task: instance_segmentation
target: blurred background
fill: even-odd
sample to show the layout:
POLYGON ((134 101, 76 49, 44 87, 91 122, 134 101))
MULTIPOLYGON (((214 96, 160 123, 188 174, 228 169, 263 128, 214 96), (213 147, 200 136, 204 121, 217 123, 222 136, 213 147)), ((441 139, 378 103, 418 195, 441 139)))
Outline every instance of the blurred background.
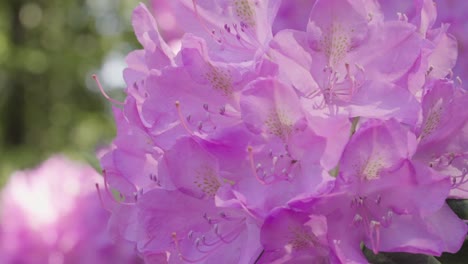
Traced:
POLYGON ((101 95, 92 77, 93 72, 98 74, 104 87, 111 96, 117 99, 123 99, 124 82, 122 76, 122 71, 125 66, 124 58, 128 52, 139 47, 132 31, 130 19, 132 11, 139 1, 132 0, 4 0, 0 2, 0 186, 2 186, 13 170, 33 167, 53 153, 61 152, 78 159, 97 164, 94 154, 97 146, 102 146, 110 142, 115 132, 109 103, 101 95))

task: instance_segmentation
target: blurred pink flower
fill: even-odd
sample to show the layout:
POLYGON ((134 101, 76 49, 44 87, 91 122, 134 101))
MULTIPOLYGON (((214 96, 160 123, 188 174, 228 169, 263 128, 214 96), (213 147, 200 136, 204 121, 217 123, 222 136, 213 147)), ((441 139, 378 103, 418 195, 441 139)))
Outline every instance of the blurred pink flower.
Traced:
POLYGON ((71 161, 62 156, 54 156, 35 169, 17 172, 12 175, 1 196, 0 207, 0 263, 48 263, 53 264, 68 263, 140 263, 138 258, 131 247, 126 245, 115 245, 107 233, 107 222, 110 215, 102 207, 94 184, 103 182, 101 177, 89 166, 71 161))

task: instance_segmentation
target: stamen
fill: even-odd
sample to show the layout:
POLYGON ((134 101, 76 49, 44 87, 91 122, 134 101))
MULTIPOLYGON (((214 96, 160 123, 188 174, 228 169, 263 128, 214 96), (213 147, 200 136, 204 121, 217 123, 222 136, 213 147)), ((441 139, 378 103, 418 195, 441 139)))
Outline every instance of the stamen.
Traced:
POLYGON ((381 199, 381 195, 378 195, 375 201, 376 204, 379 205, 380 205, 381 199))
POLYGON ((231 31, 230 27, 226 24, 224 26, 225 30, 229 33, 231 33, 231 31))
POLYGON ((360 223, 363 219, 361 215, 357 214, 356 214, 353 219, 353 223, 360 223))
POLYGON ((426 72, 426 76, 429 76, 432 71, 433 71, 434 67, 431 65, 426 72))
POLYGON ((220 240, 226 244, 229 244, 236 240, 242 232, 242 231, 245 227, 243 225, 244 220, 240 222, 242 223, 233 230, 227 234, 228 235, 222 236, 218 231, 218 226, 216 225, 215 233, 220 240))
POLYGON ((210 254, 205 254, 205 255, 197 259, 190 259, 184 256, 181 251, 178 238, 177 239, 177 235, 174 231, 171 235, 177 251, 178 253, 178 257, 182 260, 191 263, 196 263, 205 260, 209 255, 210 254))
POLYGON ((97 184, 96 182, 95 185, 98 195, 102 208, 103 208, 108 211, 111 212, 111 210, 107 209, 109 208, 105 206, 102 196, 99 186, 98 182, 97 184))
POLYGON ((345 63, 346 75, 347 76, 351 76, 350 71, 350 67, 349 63, 345 63))
MULTIPOLYGON (((197 5, 196 0, 192 0, 193 11, 194 11, 196 18, 199 22, 205 32, 206 32, 212 37, 215 42, 221 45, 224 42, 226 42, 224 36, 220 30, 220 33, 221 37, 217 37, 216 30, 212 29, 211 31, 206 24, 202 19, 199 14, 198 8, 197 5)), ((226 24, 224 27, 224 29, 230 33, 230 27, 228 31, 228 28, 226 24)))
POLYGON ((363 205, 366 198, 367 197, 364 197, 358 196, 357 200, 357 204, 360 206, 362 206, 363 205))
MULTIPOLYGON (((104 186, 106 192, 111 199, 112 200, 118 204, 124 205, 128 205, 131 206, 135 204, 133 203, 129 203, 121 201, 116 200, 114 196, 111 192, 108 187, 107 176, 107 174, 105 170, 103 170, 104 186)), ((119 196, 123 198, 122 199, 123 201, 125 197, 120 193, 119 192, 119 196)))
POLYGON ((370 223, 370 236, 372 249, 374 254, 378 254, 378 249, 380 245, 380 226, 381 226, 380 222, 372 220, 370 223))
POLYGON ((92 77, 94 79, 98 86, 101 93, 106 99, 112 103, 120 105, 124 105, 124 103, 111 98, 111 97, 107 95, 107 94, 104 90, 96 74, 93 74, 92 77))
POLYGON ((357 63, 353 64, 355 65, 355 67, 363 73, 365 72, 365 70, 363 66, 357 63))
POLYGON ((206 237, 204 235, 203 237, 202 235, 201 240, 205 246, 209 246, 210 247, 216 245, 221 241, 219 240, 215 240, 217 241, 211 242, 212 243, 206 241, 206 237))
POLYGON ((278 157, 276 156, 275 155, 272 159, 272 161, 273 169, 275 167, 278 161, 278 157))
POLYGON ((205 213, 203 216, 203 218, 207 221, 209 225, 215 224, 215 225, 221 221, 217 219, 214 219, 210 217, 205 213))
POLYGON ((224 115, 226 111, 226 109, 224 105, 220 107, 219 112, 221 115, 224 115))
POLYGON ((195 242, 195 246, 196 248, 200 253, 207 254, 211 253, 214 250, 205 250, 200 248, 202 242, 200 238, 197 238, 195 242))
POLYGON ((177 111, 179 119, 184 129, 191 135, 193 135, 193 131, 188 127, 188 125, 183 117, 180 107, 180 103, 179 101, 175 101, 175 104, 177 111))
POLYGON ((448 71, 447 78, 451 80, 452 79, 454 74, 452 70, 450 68, 448 71))
POLYGON ((158 176, 151 173, 150 173, 149 177, 151 181, 155 182, 155 184, 159 187, 161 187, 161 185, 162 187, 161 182, 158 176))
POLYGON ((389 210, 386 215, 382 216, 382 220, 384 227, 387 227, 391 224, 393 216, 393 211, 389 210))
POLYGON ((197 127, 197 128, 201 133, 203 126, 203 122, 201 121, 199 121, 197 127))
POLYGON ((398 12, 397 15, 399 20, 404 22, 408 22, 408 18, 406 14, 404 13, 402 13, 398 12))
POLYGON ((462 175, 458 176, 456 176, 452 177, 452 189, 457 189, 461 191, 468 192, 468 189, 462 188, 462 184, 463 185, 466 183, 468 183, 468 179, 466 171, 466 168, 463 168, 462 173, 462 175), (458 183, 457 180, 457 179, 459 179, 458 183))
POLYGON ((247 147, 247 148, 249 155, 249 157, 251 168, 256 178, 261 184, 266 185, 267 183, 259 177, 257 173, 257 168, 256 170, 253 154, 253 148, 250 146, 247 147))
POLYGON ((200 17, 197 6, 196 0, 192 0, 193 9, 196 17, 197 19, 200 23, 204 30, 211 36, 212 36, 215 41, 219 43, 221 42, 221 40, 216 38, 215 35, 215 30, 212 30, 210 31, 207 26, 202 20, 200 17))

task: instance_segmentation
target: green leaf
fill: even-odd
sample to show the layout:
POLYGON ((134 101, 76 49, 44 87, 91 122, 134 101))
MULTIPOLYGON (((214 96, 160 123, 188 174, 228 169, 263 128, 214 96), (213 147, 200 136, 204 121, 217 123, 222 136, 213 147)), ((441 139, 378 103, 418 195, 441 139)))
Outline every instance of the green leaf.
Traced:
POLYGON ((441 263, 446 264, 466 264, 468 259, 468 240, 465 240, 465 242, 461 249, 456 253, 455 254, 447 253, 443 253, 441 257, 438 257, 441 263))
POLYGON ((451 208, 457 215, 459 218, 463 219, 468 220, 468 200, 461 200, 449 199, 448 198, 447 203, 451 208))
POLYGON ((371 264, 400 264, 404 263, 413 264, 442 264, 434 257, 421 254, 402 253, 400 252, 396 253, 392 253, 382 252, 375 255, 370 249, 364 248, 363 252, 367 259, 371 264))

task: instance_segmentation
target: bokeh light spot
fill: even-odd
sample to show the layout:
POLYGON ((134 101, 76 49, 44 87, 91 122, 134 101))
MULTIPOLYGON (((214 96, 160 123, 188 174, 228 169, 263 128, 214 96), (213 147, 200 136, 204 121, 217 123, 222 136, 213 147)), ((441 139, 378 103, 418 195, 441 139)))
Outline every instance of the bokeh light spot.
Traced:
POLYGON ((20 10, 19 17, 21 23, 24 27, 29 28, 31 29, 36 27, 41 23, 43 15, 41 7, 38 4, 34 3, 28 3, 24 5, 23 5, 20 10))

